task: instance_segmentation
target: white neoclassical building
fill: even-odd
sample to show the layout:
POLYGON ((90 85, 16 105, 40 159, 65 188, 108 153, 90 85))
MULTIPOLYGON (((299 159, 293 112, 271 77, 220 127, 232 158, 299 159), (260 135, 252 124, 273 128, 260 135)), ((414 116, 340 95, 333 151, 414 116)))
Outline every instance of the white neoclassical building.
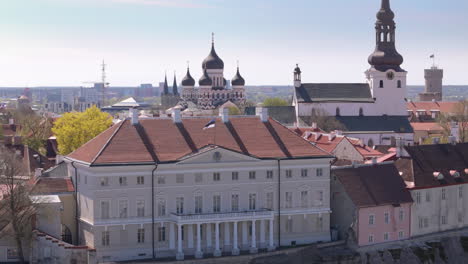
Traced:
POLYGON ((330 180, 329 176, 331 156, 303 139, 269 117, 265 109, 258 108, 257 116, 247 117, 229 117, 226 110, 212 122, 211 118, 182 118, 176 109, 171 118, 137 119, 135 113, 131 118, 113 126, 68 156, 69 169, 77 187, 78 205, 79 238, 82 243, 96 249, 98 261, 111 261, 171 257, 182 259, 186 256, 235 255, 243 251, 254 253, 260 250, 273 250, 278 246, 297 245, 330 240, 329 220, 330 216, 330 180))

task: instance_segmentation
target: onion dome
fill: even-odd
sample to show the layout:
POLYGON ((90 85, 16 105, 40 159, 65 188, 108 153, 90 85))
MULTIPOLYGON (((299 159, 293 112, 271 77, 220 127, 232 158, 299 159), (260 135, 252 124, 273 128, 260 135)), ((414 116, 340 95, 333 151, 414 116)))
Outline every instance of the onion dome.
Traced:
POLYGON ((243 86, 245 85, 245 81, 243 77, 241 76, 239 71, 239 67, 237 67, 237 71, 235 76, 233 77, 231 81, 231 85, 236 86, 243 86))
POLYGON ((202 64, 202 68, 205 69, 224 69, 224 63, 221 59, 217 54, 214 47, 214 37, 213 37, 211 50, 210 53, 205 59, 202 64))
POLYGON ((202 77, 199 80, 199 85, 202 86, 212 86, 213 82, 211 78, 209 77, 206 69, 204 69, 204 73, 202 77))
POLYGON ((187 72, 185 77, 183 78, 182 82, 182 86, 193 86, 195 85, 195 81, 193 77, 192 77, 190 73, 189 68, 187 68, 187 72))
POLYGON ((390 0, 382 0, 380 9, 377 14, 377 20, 375 25, 376 33, 376 47, 374 52, 369 56, 368 61, 371 66, 377 70, 384 72, 390 69, 400 72, 405 71, 400 66, 404 61, 402 56, 397 51, 395 45, 395 29, 394 14, 390 7, 390 0))

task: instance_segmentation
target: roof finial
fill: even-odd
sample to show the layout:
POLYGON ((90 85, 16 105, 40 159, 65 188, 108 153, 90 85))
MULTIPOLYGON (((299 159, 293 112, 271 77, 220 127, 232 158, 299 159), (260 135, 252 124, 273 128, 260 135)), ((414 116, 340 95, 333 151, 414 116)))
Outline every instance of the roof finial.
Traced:
POLYGON ((187 68, 188 70, 190 66, 190 62, 188 61, 187 61, 187 68))
POLYGON ((382 0, 381 7, 381 8, 385 10, 389 10, 390 8, 390 0, 382 0))
POLYGON ((237 69, 239 69, 239 60, 237 60, 237 69))

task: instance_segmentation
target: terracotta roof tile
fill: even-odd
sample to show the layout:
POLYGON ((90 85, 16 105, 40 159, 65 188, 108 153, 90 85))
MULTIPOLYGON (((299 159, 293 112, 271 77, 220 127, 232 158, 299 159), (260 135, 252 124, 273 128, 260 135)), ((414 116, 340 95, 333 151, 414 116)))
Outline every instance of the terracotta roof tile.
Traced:
POLYGON ((415 112, 419 110, 425 110, 427 115, 431 115, 431 110, 438 110, 442 113, 450 113, 454 111, 456 106, 459 102, 444 101, 438 102, 426 101, 424 101, 419 102, 408 102, 407 105, 407 109, 412 111, 415 112))
POLYGON ((70 192, 74 192, 74 187, 72 182, 70 178, 51 178, 39 177, 36 181, 31 192, 31 193, 35 195, 46 194, 65 193, 70 192))
POLYGON ((290 158, 324 156, 330 156, 329 154, 312 145, 276 121, 272 119, 265 123, 261 122, 258 117, 231 117, 229 123, 223 123, 220 118, 216 118, 216 127, 204 130, 203 127, 213 119, 208 118, 183 118, 182 123, 176 124, 169 118, 142 119, 136 127, 127 120, 107 130, 68 156, 72 159, 94 164, 138 163, 153 162, 152 151, 157 161, 162 162, 174 162, 185 156, 194 153, 207 146, 212 145, 218 146, 235 151, 260 158, 290 158))
POLYGON ((443 131, 443 129, 441 125, 437 123, 433 122, 412 122, 411 125, 415 131, 443 131))

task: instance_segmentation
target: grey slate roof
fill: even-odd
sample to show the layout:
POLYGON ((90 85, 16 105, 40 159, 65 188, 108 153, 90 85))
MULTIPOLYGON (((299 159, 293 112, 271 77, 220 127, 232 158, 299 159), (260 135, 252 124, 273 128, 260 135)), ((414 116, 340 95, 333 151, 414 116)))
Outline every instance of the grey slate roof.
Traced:
MULTIPOLYGON (((295 106, 275 106, 273 107, 264 107, 268 109, 268 115, 279 122, 285 126, 290 126, 294 125, 296 118, 295 106)), ((244 111, 245 111, 245 115, 255 115, 255 108, 257 107, 246 107, 244 111)))
POLYGON ((324 102, 356 102, 373 103, 374 101, 371 94, 370 86, 366 83, 305 83, 300 87, 296 89, 295 93, 298 103, 324 102))
POLYGON ((388 132, 390 131, 398 133, 413 133, 413 129, 407 117, 405 116, 337 116, 336 119, 340 122, 346 127, 346 131, 351 132, 373 132, 382 131, 388 132))

